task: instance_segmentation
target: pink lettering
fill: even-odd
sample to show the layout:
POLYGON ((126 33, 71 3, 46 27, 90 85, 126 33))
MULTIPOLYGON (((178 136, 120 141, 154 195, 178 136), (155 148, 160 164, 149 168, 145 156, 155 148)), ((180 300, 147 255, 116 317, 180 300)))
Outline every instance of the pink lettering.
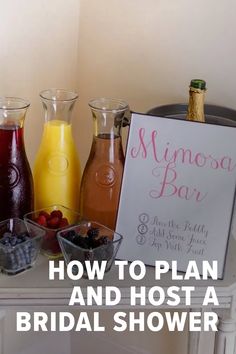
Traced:
MULTIPOLYGON (((194 152, 190 149, 181 147, 177 149, 171 149, 169 141, 164 147, 162 142, 160 145, 160 149, 158 151, 157 138, 158 134, 157 130, 153 130, 147 133, 146 128, 141 128, 138 130, 137 145, 130 148, 130 154, 131 158, 139 158, 146 159, 150 156, 153 160, 159 164, 165 162, 170 166, 167 168, 174 168, 176 164, 194 165, 197 167, 204 167, 216 170, 220 169, 224 170, 228 172, 232 172, 236 168, 236 164, 233 162, 232 158, 228 156, 224 156, 220 158, 214 157, 211 154, 207 155, 201 152, 194 152)), ((171 183, 167 181, 170 188, 171 183)))
POLYGON ((187 186, 183 185, 179 187, 178 192, 178 197, 182 199, 190 200, 193 196, 194 194, 194 190, 191 192, 189 188, 187 186))
POLYGON ((168 164, 165 169, 163 181, 159 184, 161 184, 161 191, 155 190, 150 191, 150 195, 152 198, 156 198, 167 197, 175 195, 177 189, 173 183, 176 179, 177 175, 176 171, 172 168, 168 167, 170 166, 168 164), (167 188, 167 192, 166 190, 167 188))
POLYGON ((200 202, 206 197, 207 193, 205 193, 202 197, 201 192, 199 192, 195 187, 192 191, 188 186, 182 185, 184 186, 180 186, 178 190, 178 196, 179 198, 189 200, 193 198, 194 197, 197 202, 200 202))
POLYGON ((232 159, 230 157, 226 156, 222 158, 220 162, 220 164, 221 168, 230 172, 234 170, 236 166, 234 163, 233 165, 232 159))
POLYGON ((139 131, 139 135, 138 133, 139 138, 139 142, 140 142, 138 149, 134 147, 132 148, 131 149, 131 156, 132 158, 136 158, 140 153, 144 159, 145 158, 147 157, 147 151, 146 146, 143 139, 144 139, 145 132, 145 128, 140 128, 139 131))
POLYGON ((210 167, 213 169, 218 169, 219 167, 219 162, 214 158, 210 155, 209 154, 209 158, 211 159, 210 167))
MULTIPOLYGON (((160 183, 160 190, 155 189, 151 190, 149 194, 151 198, 157 199, 163 197, 170 197, 174 196, 182 199, 189 200, 193 199, 197 202, 201 202, 207 195, 207 193, 203 194, 195 188, 190 188, 189 186, 183 185, 177 186, 176 182, 177 178, 177 173, 175 167, 170 167, 171 163, 169 163, 164 169, 163 177, 160 183)), ((154 168, 152 172, 153 176, 159 179, 159 177, 162 178, 158 168, 154 168)))
POLYGON ((175 163, 178 157, 182 163, 185 164, 192 164, 194 162, 192 158, 192 151, 190 149, 186 149, 180 148, 176 150, 175 149, 173 156, 173 160, 175 163))
POLYGON ((139 144, 138 148, 134 147, 132 147, 130 153, 132 158, 137 158, 140 154, 143 159, 146 159, 147 157, 148 148, 151 146, 153 155, 155 161, 159 163, 160 161, 158 160, 157 153, 157 149, 156 142, 157 132, 156 130, 152 131, 151 136, 151 142, 150 140, 147 144, 144 139, 145 137, 145 128, 140 128, 139 131, 138 136, 139 140, 139 144))
POLYGON ((197 153, 195 157, 195 162, 198 167, 202 167, 205 166, 207 158, 206 160, 206 156, 201 153, 197 153))
POLYGON ((208 193, 206 193, 202 195, 201 196, 201 192, 200 192, 195 189, 194 189, 196 193, 196 200, 197 202, 201 202, 206 197, 208 193))

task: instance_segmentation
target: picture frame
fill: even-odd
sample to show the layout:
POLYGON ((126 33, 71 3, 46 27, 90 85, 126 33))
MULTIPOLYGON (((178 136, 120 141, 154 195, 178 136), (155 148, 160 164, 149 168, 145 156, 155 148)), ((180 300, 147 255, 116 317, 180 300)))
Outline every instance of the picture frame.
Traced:
POLYGON ((132 113, 129 133, 117 221, 116 230, 125 237, 118 253, 118 258, 132 261, 138 259, 149 265, 154 265, 155 261, 159 259, 168 261, 177 260, 178 271, 185 271, 189 260, 195 260, 201 273, 202 260, 218 261, 218 279, 223 277, 225 260, 232 219, 235 195, 236 173, 236 127, 225 126, 132 113))

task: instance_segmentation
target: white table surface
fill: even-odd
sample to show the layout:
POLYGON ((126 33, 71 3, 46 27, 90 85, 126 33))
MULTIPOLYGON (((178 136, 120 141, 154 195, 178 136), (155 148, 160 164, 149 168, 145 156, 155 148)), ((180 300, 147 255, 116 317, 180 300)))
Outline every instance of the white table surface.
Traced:
MULTIPOLYGON (((48 260, 43 256, 39 256, 36 264, 33 268, 15 276, 11 276, 0 274, 0 306, 12 306, 27 305, 37 306, 68 305, 73 286, 77 285, 81 287, 85 293, 88 285, 95 287, 98 286, 116 286, 120 288, 122 295, 120 305, 128 308, 130 300, 130 286, 146 286, 147 289, 157 285, 165 289, 170 286, 174 285, 179 286, 195 286, 195 291, 192 295, 192 307, 201 305, 204 294, 207 286, 214 286, 216 290, 221 309, 222 308, 230 308, 233 294, 236 290, 236 240, 231 236, 229 243, 225 271, 223 280, 214 281, 210 279, 206 280, 184 280, 172 281, 170 272, 162 276, 161 280, 155 280, 154 271, 153 267, 147 266, 147 270, 145 278, 139 281, 131 279, 127 272, 124 281, 118 280, 118 269, 114 266, 105 276, 103 280, 89 280, 83 279, 73 282, 70 279, 49 281, 48 276, 48 260)), ((185 301, 181 301, 179 307, 183 306, 185 301)), ((149 306, 147 299, 147 308, 149 306)))

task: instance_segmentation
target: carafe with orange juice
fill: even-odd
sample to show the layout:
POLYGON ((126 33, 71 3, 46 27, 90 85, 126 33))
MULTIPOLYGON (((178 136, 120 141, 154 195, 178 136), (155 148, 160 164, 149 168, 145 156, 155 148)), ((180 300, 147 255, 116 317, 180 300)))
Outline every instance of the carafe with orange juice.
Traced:
POLYGON ((72 134, 71 116, 74 105, 78 97, 76 93, 60 89, 49 89, 39 93, 45 110, 45 120, 42 139, 36 158, 33 171, 35 191, 35 209, 39 209, 47 207, 51 205, 63 205, 74 210, 78 210, 79 206, 79 194, 81 174, 79 159, 77 155, 76 149, 72 134))

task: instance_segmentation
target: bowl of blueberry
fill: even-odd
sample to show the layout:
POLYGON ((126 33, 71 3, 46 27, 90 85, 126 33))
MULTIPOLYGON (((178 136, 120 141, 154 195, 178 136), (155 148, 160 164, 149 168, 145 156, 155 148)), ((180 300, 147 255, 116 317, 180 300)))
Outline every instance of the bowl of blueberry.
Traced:
POLYGON ((106 272, 110 270, 115 258, 123 238, 121 235, 101 224, 91 221, 82 221, 77 225, 70 227, 58 232, 57 236, 66 264, 69 264, 70 261, 79 260, 83 265, 84 271, 83 277, 87 277, 85 261, 90 261, 92 264, 95 260, 99 262, 106 261, 106 272))
POLYGON ((75 225, 81 220, 79 213, 61 205, 54 205, 46 208, 34 211, 29 213, 24 216, 24 220, 29 223, 34 225, 45 232, 42 242, 41 250, 44 255, 51 259, 61 258, 62 256, 61 250, 57 238, 57 233, 61 230, 65 229, 69 226, 75 225))
POLYGON ((33 266, 39 253, 41 241, 44 235, 44 231, 37 228, 30 224, 26 223, 22 220, 17 218, 12 218, 0 222, 0 270, 4 273, 10 275, 14 275, 23 271, 33 266))

